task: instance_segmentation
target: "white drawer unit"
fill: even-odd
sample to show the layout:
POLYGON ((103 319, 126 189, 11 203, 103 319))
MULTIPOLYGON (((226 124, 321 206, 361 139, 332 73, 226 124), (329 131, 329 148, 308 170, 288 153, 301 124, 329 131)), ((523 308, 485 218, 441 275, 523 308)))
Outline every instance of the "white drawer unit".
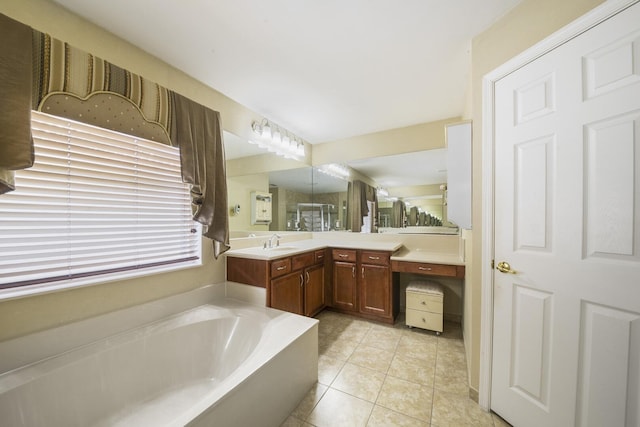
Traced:
POLYGON ((417 327, 434 331, 439 335, 443 330, 443 294, 442 285, 436 282, 430 281, 414 281, 409 283, 406 290, 406 325, 410 327, 417 327))

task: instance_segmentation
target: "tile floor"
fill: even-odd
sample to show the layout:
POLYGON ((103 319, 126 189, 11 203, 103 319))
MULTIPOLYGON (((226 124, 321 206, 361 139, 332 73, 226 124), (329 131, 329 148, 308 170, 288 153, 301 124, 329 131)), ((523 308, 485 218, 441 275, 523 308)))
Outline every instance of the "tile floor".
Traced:
POLYGON ((443 335, 437 337, 435 332, 406 328, 402 314, 393 326, 365 320, 325 310, 319 314, 319 353, 318 382, 281 427, 340 427, 411 426, 454 427, 473 426, 503 427, 509 425, 494 414, 485 412, 469 398, 465 355, 460 326, 454 323, 445 323, 443 335))

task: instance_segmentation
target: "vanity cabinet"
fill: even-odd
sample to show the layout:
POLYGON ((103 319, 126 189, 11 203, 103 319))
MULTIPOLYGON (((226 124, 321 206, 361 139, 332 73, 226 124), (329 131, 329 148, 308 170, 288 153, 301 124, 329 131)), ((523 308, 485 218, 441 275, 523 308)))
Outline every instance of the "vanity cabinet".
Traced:
POLYGON ((303 289, 303 276, 302 272, 294 272, 294 273, 272 279, 269 288, 269 302, 268 306, 282 310, 298 314, 303 314, 304 296, 303 289))
POLYGON ((277 260, 271 261, 271 279, 267 291, 267 306, 307 316, 312 316, 319 312, 325 305, 324 288, 324 250, 308 252, 277 260))
POLYGON ((391 316, 391 307, 392 297, 391 290, 392 286, 391 277, 391 273, 389 265, 390 254, 383 252, 362 251, 360 258, 359 311, 362 313, 367 313, 387 318, 391 316))
POLYGON ((243 258, 227 257, 227 280, 243 283, 266 288, 266 306, 302 315, 313 316, 325 307, 325 249, 306 252, 269 261, 243 258))
POLYGON ((313 316, 321 310, 325 305, 325 288, 324 265, 320 264, 305 269, 304 274, 304 316, 313 316))
POLYGON ((390 252, 343 249, 332 249, 333 266, 332 285, 333 294, 332 307, 340 311, 354 313, 380 321, 392 322, 395 316, 394 303, 396 299, 394 295, 390 265, 390 252))
POLYGON ((462 265, 440 264, 421 262, 397 261, 395 260, 391 263, 393 272, 420 274, 420 275, 431 276, 448 277, 462 279, 465 277, 465 267, 462 265))
POLYGON ((333 269, 333 277, 332 284, 333 296, 332 307, 342 310, 352 312, 357 310, 357 279, 356 275, 357 265, 357 259, 356 250, 332 249, 333 269))

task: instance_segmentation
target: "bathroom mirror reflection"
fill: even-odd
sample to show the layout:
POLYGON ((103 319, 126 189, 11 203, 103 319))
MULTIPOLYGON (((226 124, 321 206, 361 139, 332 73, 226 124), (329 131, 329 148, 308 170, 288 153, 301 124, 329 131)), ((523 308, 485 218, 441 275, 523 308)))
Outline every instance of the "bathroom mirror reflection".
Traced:
MULTIPOLYGON (((239 211, 230 211, 230 228, 232 232, 275 231, 342 231, 347 229, 348 199, 348 181, 322 172, 320 167, 313 168, 301 162, 287 160, 264 151, 236 136, 225 131, 225 151, 227 158, 227 177, 230 207, 240 206, 239 211), (250 193, 255 191, 272 193, 272 222, 268 225, 250 224, 250 193)), ((457 227, 447 222, 446 197, 446 148, 403 154, 351 161, 346 164, 351 170, 351 180, 358 179, 383 190, 377 193, 375 226, 369 231, 389 233, 457 233, 457 227)))
POLYGON ((269 172, 269 191, 273 196, 273 205, 274 219, 269 228, 272 231, 330 231, 343 230, 346 207, 347 181, 326 175, 311 167, 269 172))

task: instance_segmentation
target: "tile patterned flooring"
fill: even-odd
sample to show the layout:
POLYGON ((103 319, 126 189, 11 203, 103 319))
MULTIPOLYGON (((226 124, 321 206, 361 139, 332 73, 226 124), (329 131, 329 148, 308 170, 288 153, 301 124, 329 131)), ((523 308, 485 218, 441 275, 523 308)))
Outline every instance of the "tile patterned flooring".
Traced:
POLYGON ((318 381, 281 427, 344 427, 413 426, 421 427, 474 426, 502 427, 510 426, 493 413, 485 412, 469 398, 465 354, 460 325, 446 322, 442 335, 416 328, 410 329, 405 326, 402 313, 393 325, 387 325, 325 310, 319 314, 319 354, 318 381))

